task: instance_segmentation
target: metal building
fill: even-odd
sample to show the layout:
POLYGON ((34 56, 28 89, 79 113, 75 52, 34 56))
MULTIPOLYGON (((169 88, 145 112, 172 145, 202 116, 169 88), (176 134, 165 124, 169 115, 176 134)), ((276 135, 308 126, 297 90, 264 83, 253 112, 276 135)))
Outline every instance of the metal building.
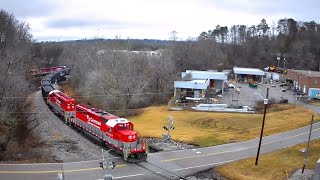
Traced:
POLYGON ((186 72, 182 72, 181 75, 182 81, 174 81, 174 96, 176 96, 177 89, 181 90, 182 89, 188 89, 193 91, 194 92, 194 96, 195 98, 199 98, 204 96, 205 92, 208 88, 213 88, 220 91, 224 94, 224 84, 227 80, 227 74, 223 72, 206 71, 202 71, 186 70, 186 72))

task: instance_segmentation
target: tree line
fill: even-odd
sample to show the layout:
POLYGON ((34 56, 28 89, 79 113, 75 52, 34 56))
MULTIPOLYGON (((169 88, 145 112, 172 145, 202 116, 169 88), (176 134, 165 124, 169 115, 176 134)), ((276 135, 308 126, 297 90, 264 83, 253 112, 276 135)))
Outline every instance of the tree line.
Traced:
POLYGON ((217 49, 222 52, 221 58, 225 58, 224 64, 241 66, 245 66, 262 68, 266 66, 277 65, 277 57, 281 57, 281 60, 285 60, 280 63, 281 67, 310 70, 319 70, 320 56, 320 25, 314 21, 297 21, 292 18, 286 18, 278 20, 277 24, 269 25, 264 18, 259 24, 250 26, 242 25, 234 25, 230 27, 217 25, 214 29, 203 32, 199 35, 197 42, 199 44, 206 42, 217 43, 217 49))
MULTIPOLYGON (((19 147, 25 148, 25 140, 29 137, 28 120, 30 120, 28 114, 20 113, 28 110, 26 98, 35 88, 29 81, 27 76, 31 58, 31 47, 33 42, 29 27, 27 23, 18 21, 14 15, 0 9, 0 85, 0 151, 4 151, 9 147, 11 153, 21 150, 19 147)), ((0 152, 0 160, 8 158, 12 155, 0 152)))

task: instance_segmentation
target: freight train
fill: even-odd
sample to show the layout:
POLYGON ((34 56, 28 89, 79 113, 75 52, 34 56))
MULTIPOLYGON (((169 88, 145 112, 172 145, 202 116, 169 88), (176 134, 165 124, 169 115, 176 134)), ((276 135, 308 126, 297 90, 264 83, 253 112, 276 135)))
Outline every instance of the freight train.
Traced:
POLYGON ((30 70, 31 74, 31 75, 36 76, 44 76, 51 73, 64 69, 68 68, 65 66, 56 66, 58 67, 42 68, 38 69, 34 69, 30 70))
POLYGON ((43 77, 41 84, 42 94, 45 101, 50 108, 57 114, 62 117, 64 121, 67 125, 75 127, 99 140, 103 141, 106 146, 125 158, 123 159, 129 162, 138 162, 146 160, 147 156, 146 149, 146 145, 143 140, 139 137, 136 131, 134 131, 134 126, 131 122, 124 118, 121 118, 100 109, 81 104, 76 104, 75 99, 60 91, 55 89, 52 85, 52 83, 56 83, 70 74, 70 68, 64 67, 43 77))

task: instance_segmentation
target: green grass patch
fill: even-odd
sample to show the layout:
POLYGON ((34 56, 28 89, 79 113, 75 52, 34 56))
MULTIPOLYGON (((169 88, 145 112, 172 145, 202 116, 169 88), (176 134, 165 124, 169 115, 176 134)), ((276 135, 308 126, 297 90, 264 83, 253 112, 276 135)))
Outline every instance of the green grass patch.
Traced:
POLYGON ((200 146, 203 147, 213 146, 223 144, 226 142, 220 139, 215 136, 208 136, 210 137, 205 137, 195 138, 193 141, 200 146))

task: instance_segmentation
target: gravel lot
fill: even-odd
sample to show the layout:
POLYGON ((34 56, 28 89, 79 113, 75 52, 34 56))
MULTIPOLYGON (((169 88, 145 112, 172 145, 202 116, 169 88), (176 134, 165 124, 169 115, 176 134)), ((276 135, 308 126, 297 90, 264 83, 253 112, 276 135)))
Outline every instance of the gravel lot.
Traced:
POLYGON ((276 87, 271 87, 271 84, 259 84, 257 89, 249 87, 248 83, 232 83, 235 87, 240 89, 240 94, 238 95, 235 91, 235 89, 229 88, 223 95, 223 97, 214 97, 219 100, 219 103, 225 103, 229 105, 240 106, 250 106, 248 107, 252 108, 255 106, 257 101, 262 100, 262 98, 258 95, 257 95, 253 93, 258 93, 262 95, 265 99, 266 96, 267 88, 269 88, 269 99, 273 99, 274 98, 278 103, 282 98, 287 99, 288 99, 288 103, 295 103, 296 97, 297 96, 292 94, 294 93, 291 91, 282 92, 282 87, 279 86, 279 84, 276 84, 276 87), (238 100, 238 102, 236 101, 234 100, 238 100))
POLYGON ((42 97, 41 91, 36 91, 34 99, 34 117, 31 117, 36 120, 30 125, 33 126, 38 125, 33 131, 41 137, 46 143, 46 147, 41 151, 52 157, 52 159, 59 161, 67 162, 76 161, 82 161, 86 160, 99 159, 101 155, 101 146, 95 144, 86 138, 80 133, 75 129, 71 128, 62 122, 48 107, 45 103, 42 97))

